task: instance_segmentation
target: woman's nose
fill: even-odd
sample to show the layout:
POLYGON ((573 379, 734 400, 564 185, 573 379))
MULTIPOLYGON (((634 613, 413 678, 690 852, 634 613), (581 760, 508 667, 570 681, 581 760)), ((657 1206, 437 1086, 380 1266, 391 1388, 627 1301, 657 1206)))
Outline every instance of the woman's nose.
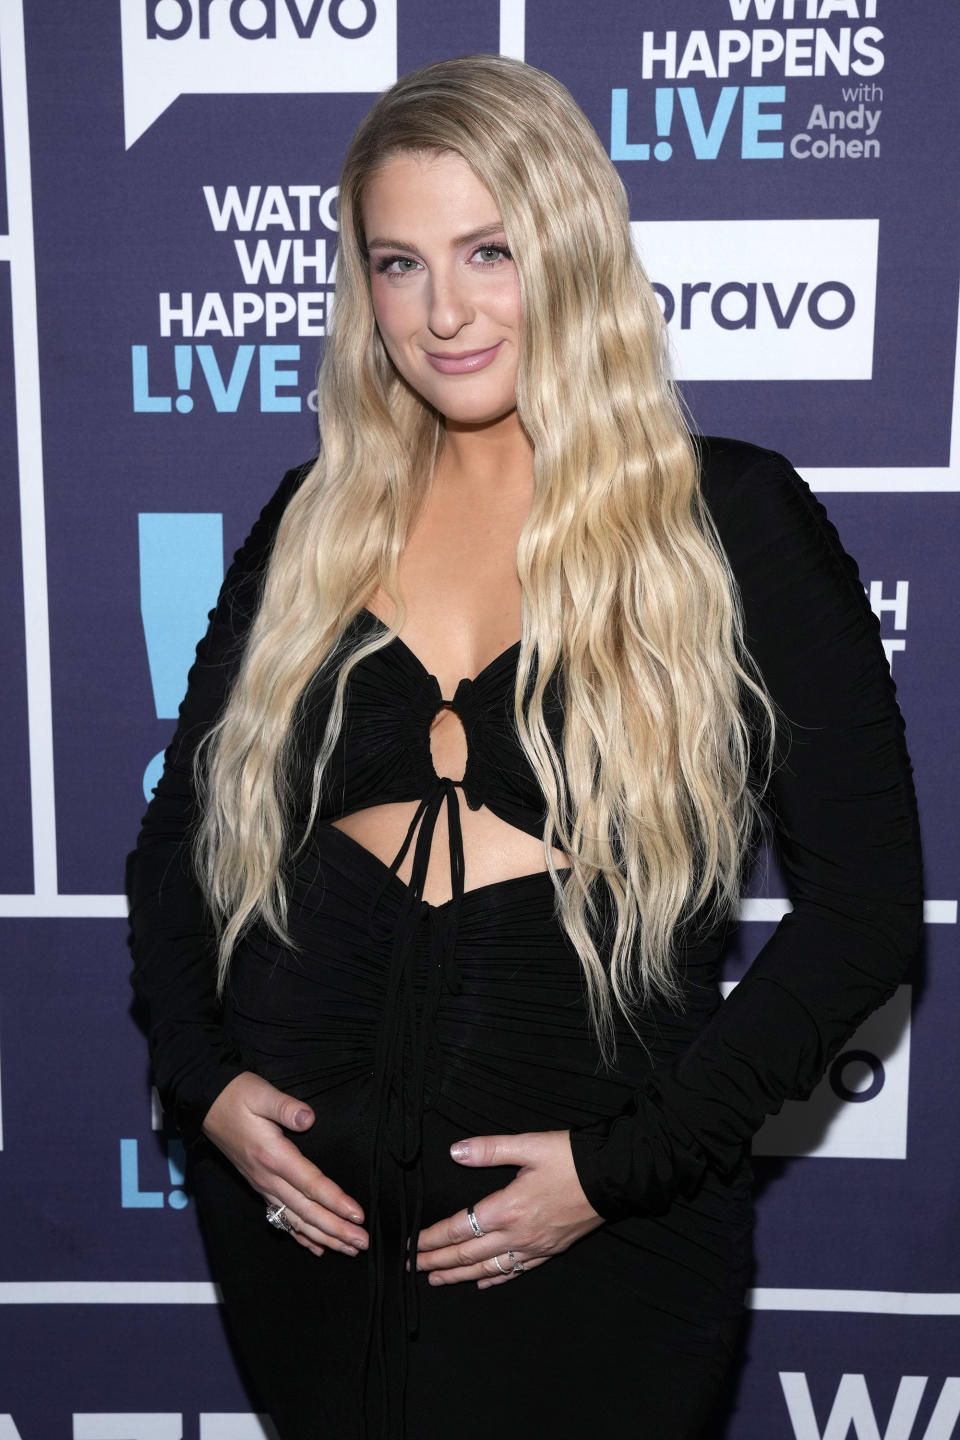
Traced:
POLYGON ((451 272, 438 274, 434 272, 431 277, 428 324, 431 332, 439 338, 451 338, 473 318, 473 307, 470 301, 462 278, 451 272))

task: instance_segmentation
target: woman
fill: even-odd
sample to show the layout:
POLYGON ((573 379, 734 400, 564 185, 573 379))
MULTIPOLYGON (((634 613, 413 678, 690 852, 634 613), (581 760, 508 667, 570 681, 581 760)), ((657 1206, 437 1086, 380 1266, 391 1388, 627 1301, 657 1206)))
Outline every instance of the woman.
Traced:
POLYGON ((892 683, 857 574, 820 507, 782 457, 737 442, 690 439, 664 363, 661 315, 631 246, 624 191, 595 134, 562 85, 519 62, 479 55, 429 67, 399 82, 378 101, 353 140, 342 176, 336 322, 320 377, 321 458, 286 478, 234 562, 196 660, 178 731, 142 831, 130 878, 136 991, 146 1007, 156 1080, 189 1139, 206 1242, 239 1354, 284 1440, 321 1436, 622 1436, 682 1440, 700 1434, 729 1361, 750 1274, 749 1138, 785 1098, 807 1095, 849 1032, 895 988, 919 940, 921 885, 914 798, 892 683), (716 984, 722 944, 764 813, 774 827, 794 906, 722 1009, 716 984))

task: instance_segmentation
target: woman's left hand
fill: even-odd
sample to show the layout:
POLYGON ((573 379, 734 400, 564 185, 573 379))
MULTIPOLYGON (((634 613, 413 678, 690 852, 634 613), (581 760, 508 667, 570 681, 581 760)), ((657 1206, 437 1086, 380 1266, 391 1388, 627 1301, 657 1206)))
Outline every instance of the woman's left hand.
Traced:
POLYGON ((500 1284, 522 1272, 511 1269, 518 1261, 525 1270, 535 1268, 605 1222, 588 1203, 577 1177, 567 1130, 509 1135, 474 1137, 451 1146, 451 1155, 460 1164, 474 1168, 509 1165, 520 1167, 515 1178, 505 1187, 475 1202, 473 1210, 484 1235, 477 1239, 464 1209, 420 1232, 416 1268, 429 1272, 431 1285, 476 1281, 480 1289, 500 1284))

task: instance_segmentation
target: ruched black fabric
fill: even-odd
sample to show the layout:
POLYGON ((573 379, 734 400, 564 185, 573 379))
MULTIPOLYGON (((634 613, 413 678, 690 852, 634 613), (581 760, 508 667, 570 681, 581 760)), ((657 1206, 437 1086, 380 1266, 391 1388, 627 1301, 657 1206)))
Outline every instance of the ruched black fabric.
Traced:
MULTIPOLYGON (((407 1437, 642 1434, 646 1440, 688 1440, 699 1433, 729 1355, 750 1269, 749 1138, 784 1099, 807 1094, 851 1030, 896 987, 918 943, 922 894, 914 796, 893 686, 863 589, 822 508, 782 457, 732 441, 702 441, 704 493, 742 595, 748 644, 780 713, 780 756, 768 803, 793 906, 732 996, 721 1006, 717 981, 725 930, 691 939, 677 960, 685 1007, 648 1006, 635 1034, 621 1022, 617 1070, 601 1071, 587 1019, 580 964, 556 917, 551 877, 542 872, 464 891, 458 796, 537 836, 543 831, 545 804, 513 731, 517 645, 447 696, 400 639, 360 661, 350 678, 344 724, 328 768, 319 817, 290 866, 290 950, 256 926, 236 951, 225 1006, 215 1003, 212 928, 184 849, 196 809, 190 767, 196 742, 223 708, 281 514, 301 475, 291 471, 234 562, 194 666, 177 733, 129 869, 135 990, 145 1010, 157 1084, 188 1138, 207 1244, 241 1354, 285 1440, 406 1433, 407 1437), (512 1170, 470 1171, 450 1160, 449 1143, 469 1135, 567 1128, 585 1194, 608 1223, 544 1266, 499 1289, 431 1288, 403 1264, 418 1230, 509 1182, 512 1170), (199 1133, 204 1114, 225 1083, 247 1068, 312 1104, 318 1122, 295 1143, 366 1207, 370 1254, 317 1260, 264 1223, 262 1203, 199 1133), (420 802, 402 849, 390 867, 329 822, 351 812, 399 799, 420 802), (456 710, 468 740, 463 781, 438 778, 430 756, 429 725, 442 703, 456 710), (436 819, 447 807, 452 900, 436 907, 422 900, 436 819), (413 846, 410 884, 395 873, 413 846)), ((317 676, 298 713, 296 770, 304 782, 323 732, 333 682, 317 676)), ((562 740, 562 676, 551 677, 548 724, 562 740)), ((383 627, 362 610, 343 637, 351 642, 383 627)))

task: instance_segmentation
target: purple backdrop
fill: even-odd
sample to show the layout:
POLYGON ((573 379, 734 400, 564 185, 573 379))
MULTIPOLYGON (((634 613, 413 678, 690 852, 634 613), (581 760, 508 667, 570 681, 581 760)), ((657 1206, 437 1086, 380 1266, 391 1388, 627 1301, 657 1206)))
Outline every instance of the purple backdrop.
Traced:
MULTIPOLYGON (((702 430, 741 436, 785 451, 823 496, 879 613, 913 752, 927 855, 926 956, 890 1008, 849 1044, 807 1110, 792 1106, 757 1139, 757 1269, 742 1363, 716 1431, 717 1440, 950 1440, 960 1415, 960 1266, 956 1244, 956 1106, 958 787, 949 746, 958 726, 956 554, 960 461, 957 422, 956 4, 896 5, 889 0, 522 0, 454 7, 439 0, 215 0, 127 0, 96 6, 61 0, 4 0, 0 7, 0 101, 5 150, 0 199, 0 649, 3 678, 0 857, 0 1171, 7 1220, 0 1238, 0 1439, 256 1440, 270 1429, 252 1416, 230 1359, 179 1165, 183 1153, 152 1107, 143 1041, 130 1019, 121 871, 191 658, 224 565, 284 469, 314 453, 312 399, 336 246, 334 187, 345 142, 380 87, 422 62, 474 50, 517 54, 561 77, 585 108, 626 181, 639 244, 666 308, 689 403, 702 430)), ((735 982, 779 915, 782 886, 773 871, 756 880, 728 966, 735 982)))

